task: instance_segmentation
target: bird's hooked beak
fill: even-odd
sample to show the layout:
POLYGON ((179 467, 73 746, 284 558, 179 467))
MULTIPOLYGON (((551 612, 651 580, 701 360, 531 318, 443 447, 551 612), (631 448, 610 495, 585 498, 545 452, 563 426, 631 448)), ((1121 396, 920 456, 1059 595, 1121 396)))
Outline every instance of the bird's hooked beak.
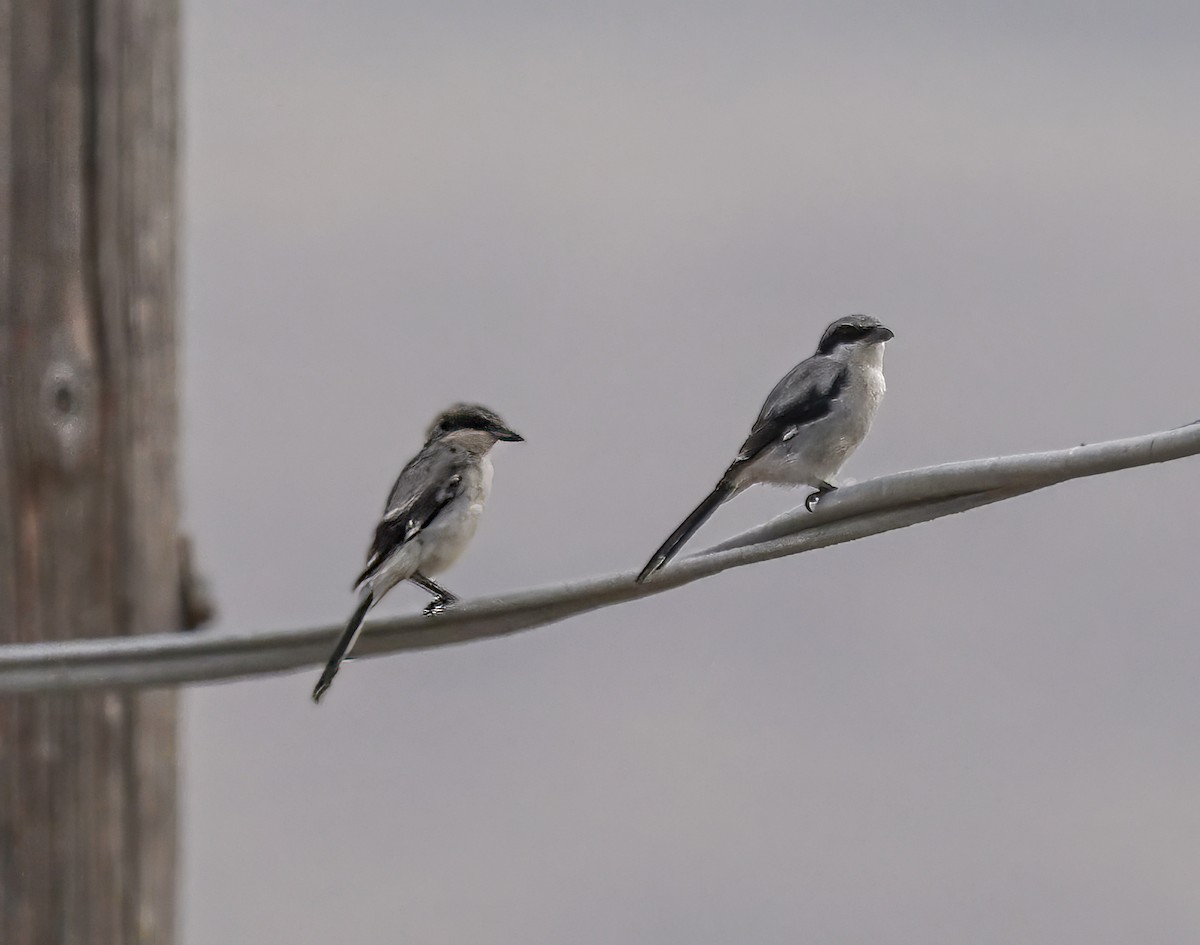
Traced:
POLYGON ((873 330, 874 340, 881 342, 886 342, 894 338, 894 332, 888 328, 882 325, 877 327, 873 330))
POLYGON ((489 432, 498 440, 512 442, 523 442, 525 438, 518 433, 503 425, 497 424, 490 428, 489 432))

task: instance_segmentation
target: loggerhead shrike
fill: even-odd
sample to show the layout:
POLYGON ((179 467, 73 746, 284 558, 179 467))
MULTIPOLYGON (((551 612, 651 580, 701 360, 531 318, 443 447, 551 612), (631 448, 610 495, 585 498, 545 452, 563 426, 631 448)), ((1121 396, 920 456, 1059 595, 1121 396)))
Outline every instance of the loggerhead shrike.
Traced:
POLYGON ((524 438, 509 428, 496 413, 481 405, 458 403, 439 414, 427 430, 425 446, 405 466, 393 486, 367 558, 366 566, 353 586, 361 592, 359 605, 348 623, 311 695, 315 702, 326 692, 358 635, 367 612, 395 585, 407 579, 435 596, 423 613, 434 616, 459 599, 430 578, 454 564, 472 537, 491 488, 494 470, 488 454, 498 440, 520 442, 524 438))
POLYGON ((640 583, 667 564, 691 536, 720 505, 753 484, 807 485, 817 489, 805 499, 805 507, 811 512, 814 500, 835 488, 830 481, 866 435, 886 389, 883 373, 884 344, 895 335, 875 318, 864 315, 851 315, 832 322, 823 334, 815 354, 792 369, 771 391, 740 451, 715 488, 657 550, 635 580, 640 583))

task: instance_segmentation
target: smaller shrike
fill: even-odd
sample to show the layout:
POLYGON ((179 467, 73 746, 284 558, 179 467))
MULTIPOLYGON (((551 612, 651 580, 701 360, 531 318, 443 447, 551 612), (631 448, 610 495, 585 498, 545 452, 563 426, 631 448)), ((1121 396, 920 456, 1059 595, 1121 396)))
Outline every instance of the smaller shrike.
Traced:
POLYGON ((808 485, 816 490, 805 499, 805 506, 811 513, 814 501, 835 488, 831 480, 866 435, 885 392, 883 369, 884 344, 895 335, 875 318, 864 315, 853 315, 833 321, 825 330, 815 354, 792 369, 771 391, 739 452, 714 489, 659 548, 635 580, 640 584, 668 563, 697 529, 725 502, 753 484, 808 485))
POLYGON ((393 487, 367 557, 366 566, 353 586, 361 591, 360 601, 311 695, 316 702, 328 690, 343 660, 356 641, 367 612, 395 585, 407 579, 435 596, 423 612, 430 617, 457 602, 458 598, 430 578, 454 564, 472 537, 492 486, 493 466, 488 454, 498 440, 520 442, 524 438, 509 428, 496 413, 481 405, 458 403, 439 414, 427 430, 425 446, 405 465, 393 487))

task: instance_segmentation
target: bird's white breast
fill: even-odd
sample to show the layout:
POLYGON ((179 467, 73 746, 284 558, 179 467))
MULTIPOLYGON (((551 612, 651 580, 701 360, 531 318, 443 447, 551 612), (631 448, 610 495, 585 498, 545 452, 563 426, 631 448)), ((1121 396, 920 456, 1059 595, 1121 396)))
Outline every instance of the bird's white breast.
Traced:
POLYGON ((489 456, 485 455, 481 458, 480 465, 480 478, 477 501, 481 511, 483 505, 489 497, 491 492, 494 472, 494 466, 489 456))
POLYGON ((477 466, 465 471, 462 491, 419 536, 422 547, 420 570, 429 575, 435 575, 448 568, 459 558, 474 535, 492 486, 493 466, 489 457, 483 456, 477 466))

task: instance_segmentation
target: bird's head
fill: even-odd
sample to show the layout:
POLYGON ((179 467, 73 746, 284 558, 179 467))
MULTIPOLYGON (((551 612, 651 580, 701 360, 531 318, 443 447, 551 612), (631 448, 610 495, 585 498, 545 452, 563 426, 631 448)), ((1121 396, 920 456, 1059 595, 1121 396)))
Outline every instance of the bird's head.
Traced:
POLYGON ((864 349, 876 345, 881 345, 894 337, 894 333, 873 316, 858 314, 842 317, 832 322, 826 329, 822 336, 817 351, 818 355, 833 355, 838 353, 864 349))
POLYGON ((474 433, 491 440, 488 445, 497 440, 521 442, 524 438, 507 426, 497 413, 479 404, 457 403, 440 412, 426 431, 426 442, 431 442, 452 434, 467 433, 474 433))

